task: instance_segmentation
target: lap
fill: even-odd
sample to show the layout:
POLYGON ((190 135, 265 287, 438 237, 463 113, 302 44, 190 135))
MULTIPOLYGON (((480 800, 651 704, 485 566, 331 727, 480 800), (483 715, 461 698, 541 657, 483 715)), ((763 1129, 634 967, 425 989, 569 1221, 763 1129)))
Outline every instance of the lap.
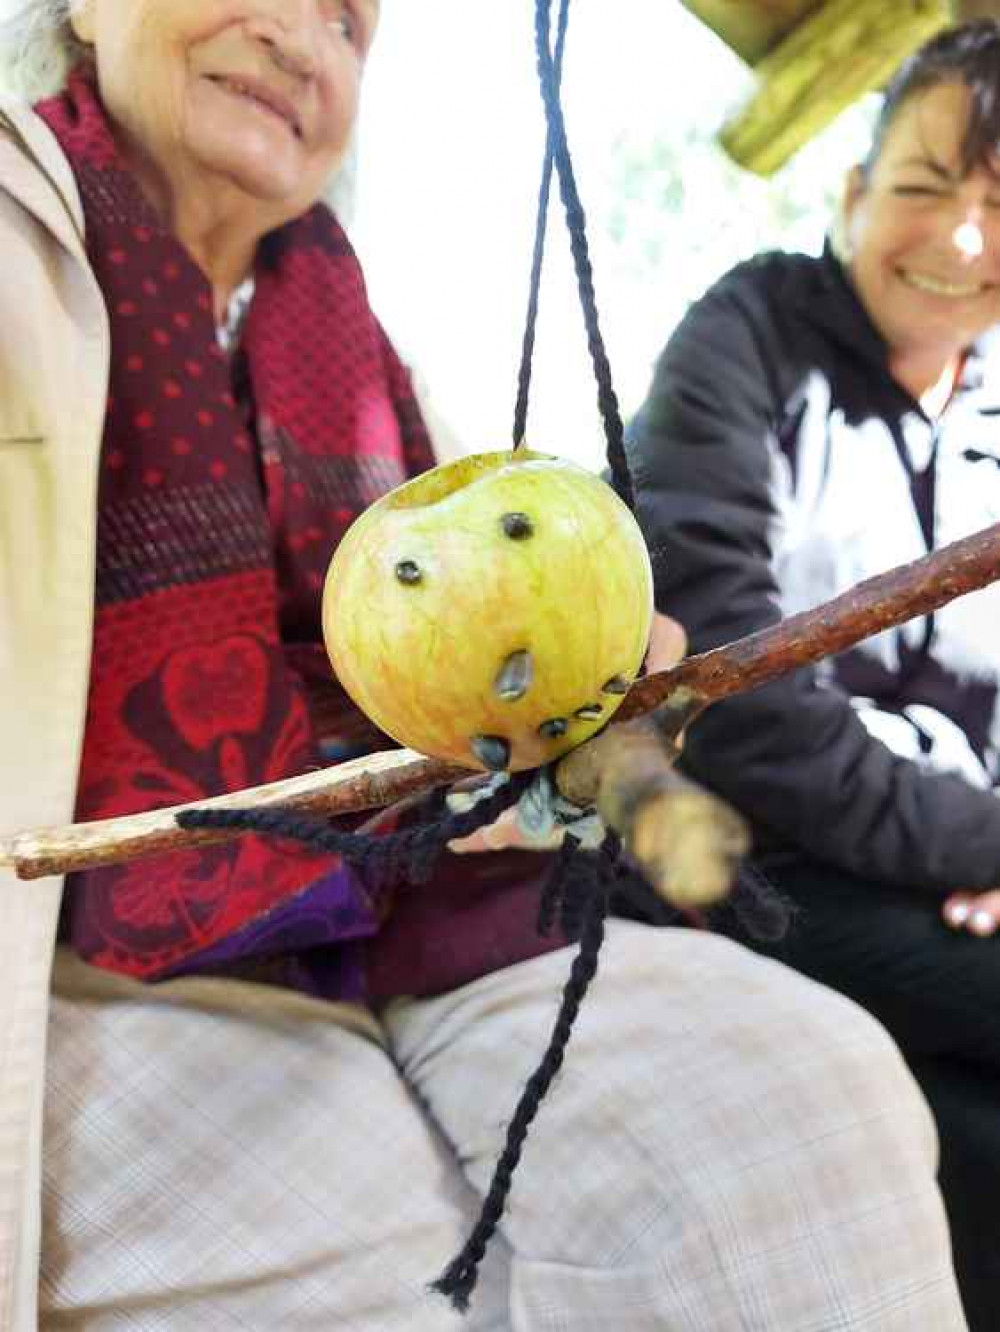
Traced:
POLYGON ((941 919, 939 902, 805 860, 767 868, 768 875, 798 908, 788 937, 767 950, 807 975, 854 998, 884 1024, 907 1054, 917 1057, 952 1056, 1000 1068, 1000 936, 985 939, 949 929, 941 919))
POLYGON ((505 1246, 494 1254, 472 1320, 462 1320, 426 1288, 463 1240, 479 1203, 377 1039, 371 1018, 274 989, 229 981, 175 982, 159 987, 142 987, 64 963, 72 983, 53 994, 45 1116, 42 1329, 137 1329, 176 1332, 230 1328, 330 1332, 507 1332, 505 1246))
POLYGON ((124 982, 118 995, 55 994, 46 1111, 42 1329, 212 1329, 232 1326, 378 1332, 606 1332, 607 1327, 725 1332, 753 1324, 777 1332, 824 1327, 961 1329, 934 1172, 934 1139, 927 1111, 884 1032, 850 1003, 717 936, 616 923, 557 1081, 532 1130, 499 1241, 490 1248, 469 1318, 462 1321, 424 1287, 461 1245, 474 1221, 515 1096, 543 1049, 570 961, 566 951, 526 962, 440 998, 395 1005, 384 1017, 397 1063, 349 1017, 301 997, 225 981, 195 1002, 187 981, 149 989, 124 982))
MULTIPOLYGON (((934 1182, 935 1140, 928 1111, 886 1033, 853 1004, 718 936, 617 922, 611 928, 596 981, 581 1010, 562 1071, 531 1130, 502 1225, 511 1252, 512 1332, 593 1332, 620 1325, 636 1332, 668 1326, 682 1332, 727 1332, 750 1325, 787 1332, 825 1327, 962 1329, 941 1202, 934 1182)), ((484 1192, 516 1097, 543 1050, 569 963, 564 951, 508 969, 442 998, 397 1004, 384 1015, 396 1057, 453 1145, 477 1191, 484 1192)))

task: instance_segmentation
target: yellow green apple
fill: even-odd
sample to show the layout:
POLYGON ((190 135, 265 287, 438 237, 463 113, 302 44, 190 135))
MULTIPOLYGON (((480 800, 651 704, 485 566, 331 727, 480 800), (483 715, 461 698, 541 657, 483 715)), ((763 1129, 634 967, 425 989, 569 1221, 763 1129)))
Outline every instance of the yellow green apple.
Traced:
POLYGON ((648 642, 653 610, 652 579, 647 549, 631 511, 602 479, 573 463, 520 449, 474 455, 443 464, 394 490, 364 512, 346 533, 331 562, 323 597, 323 630, 334 670, 351 697, 386 734, 424 754, 490 770, 518 770, 543 764, 581 743, 608 722, 640 668, 648 642))

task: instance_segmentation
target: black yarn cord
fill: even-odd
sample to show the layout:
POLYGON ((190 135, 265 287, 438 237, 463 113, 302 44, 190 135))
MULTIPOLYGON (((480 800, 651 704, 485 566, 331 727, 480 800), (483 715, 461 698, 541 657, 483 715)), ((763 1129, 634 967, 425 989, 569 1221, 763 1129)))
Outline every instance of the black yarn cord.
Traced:
MULTIPOLYGON (((553 166, 553 148, 551 132, 547 131, 537 213, 528 302, 512 434, 515 450, 523 445, 525 439, 533 356, 538 312, 541 277, 553 166)), ((560 83, 570 0, 561 0, 553 65, 556 83, 560 83)))
POLYGON ((447 814, 434 820, 393 834, 375 835, 337 830, 320 817, 301 814, 287 808, 203 808, 184 811, 176 816, 177 825, 186 829, 224 829, 262 833, 302 842, 341 856, 373 880, 393 882, 405 876, 413 883, 426 883, 441 852, 450 840, 463 837, 495 821, 504 810, 516 802, 535 776, 533 772, 515 774, 508 782, 464 812, 447 814))
POLYGON ((589 348, 598 386, 598 404, 605 430, 608 463, 615 489, 630 508, 634 509, 634 499, 624 442, 624 429, 604 342, 601 334, 586 234, 586 219, 576 185, 560 102, 558 73, 553 63, 549 41, 551 0, 536 0, 536 46, 539 77, 548 126, 548 133, 564 206, 589 348))
POLYGON ((540 896, 536 928, 539 935, 544 938, 550 935, 562 911, 566 896, 567 882, 572 871, 575 854, 581 844, 572 833, 567 831, 558 850, 555 863, 542 888, 540 896))
POLYGON ((514 1172, 520 1160, 529 1129, 562 1064, 576 1017, 597 969, 608 906, 608 885, 614 851, 602 851, 594 855, 580 853, 574 859, 579 872, 588 861, 591 891, 584 909, 580 941, 563 994, 548 1046, 537 1068, 528 1080, 508 1127, 504 1147, 499 1158, 477 1222, 463 1248, 438 1280, 432 1284, 432 1289, 449 1297, 453 1306, 462 1313, 466 1310, 478 1276, 478 1268, 503 1213, 514 1172))
POLYGON ((732 915, 747 936, 755 942, 775 942, 785 937, 788 932, 794 912, 792 902, 780 893, 760 869, 745 863, 739 867, 734 887, 722 910, 732 915))

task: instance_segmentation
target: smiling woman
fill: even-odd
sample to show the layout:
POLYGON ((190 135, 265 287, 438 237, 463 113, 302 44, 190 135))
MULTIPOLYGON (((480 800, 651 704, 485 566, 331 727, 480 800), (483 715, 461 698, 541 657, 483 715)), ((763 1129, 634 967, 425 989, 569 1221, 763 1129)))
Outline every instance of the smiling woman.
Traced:
POLYGON ((927 394, 949 397, 964 350, 1000 318, 1000 104, 977 97, 966 83, 950 80, 910 93, 887 124, 875 153, 849 176, 845 205, 846 260, 855 288, 889 347, 893 376, 918 399, 927 394))
MULTIPOLYGON (((905 64, 888 91, 869 154, 848 176, 840 241, 820 257, 769 252, 728 272, 695 306, 668 343, 631 440, 640 509, 661 601, 682 618, 699 652, 822 602, 869 578, 1000 520, 1000 23, 987 20, 945 32, 905 64)), ((864 1004, 888 1026, 919 1074, 938 1117, 945 1184, 961 1281, 973 1332, 993 1332, 1000 1306, 1000 1246, 993 1220, 1000 1177, 1000 1028, 1000 890, 1000 587, 995 585, 922 620, 876 637, 814 669, 713 708, 690 731, 684 762, 755 822, 760 868, 801 907, 797 926, 776 954, 864 1004)))
POLYGON ((237 24, 227 7, 207 6, 199 0, 164 5, 163 0, 84 0, 69 15, 73 32, 83 47, 99 50, 98 83, 104 108, 114 123, 126 157, 147 196, 212 281, 219 316, 229 296, 249 270, 259 238, 314 205, 345 154, 357 110, 361 68, 372 37, 375 5, 367 3, 262 5, 252 17, 237 24))
POLYGON ((259 238, 307 210, 320 197, 345 157, 357 113, 361 73, 379 16, 377 0, 329 0, 293 6, 260 5, 253 18, 237 24, 227 9, 194 2, 166 5, 160 0, 37 0, 24 6, 2 30, 9 86, 32 99, 61 81, 71 67, 89 67, 95 50, 101 53, 95 73, 103 106, 115 127, 117 145, 145 195, 211 280, 216 315, 221 319, 230 296, 248 272, 259 238))

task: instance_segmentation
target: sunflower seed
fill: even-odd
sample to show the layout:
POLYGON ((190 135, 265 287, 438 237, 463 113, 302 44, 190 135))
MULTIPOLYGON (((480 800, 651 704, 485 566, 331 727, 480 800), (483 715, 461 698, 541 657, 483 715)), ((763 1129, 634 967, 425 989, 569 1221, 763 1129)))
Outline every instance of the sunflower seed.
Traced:
POLYGON ((531 655, 527 650, 511 653, 504 662, 494 682, 494 690, 500 698, 506 701, 515 701, 523 697, 530 687, 533 675, 533 663, 531 655))
POLYGON ((585 720, 593 720, 602 716, 603 712, 603 706, 599 703, 590 703, 581 707, 575 711, 574 717, 585 720))
POLYGON ((531 519, 526 513, 516 511, 503 514, 500 521, 502 528, 506 536, 513 540, 523 540, 533 535, 534 529, 531 519))
POLYGON ((486 768, 492 771, 505 771, 509 765, 511 744, 504 738, 490 735, 475 735, 470 742, 473 753, 486 768))
POLYGON ((568 720, 559 716, 545 721, 539 725, 538 730, 539 735, 547 739, 555 739, 560 738, 565 735, 568 729, 568 720))
POLYGON ((398 581, 407 585, 415 585, 422 581, 422 572, 418 564, 412 560, 400 560, 395 567, 395 575, 398 581))

